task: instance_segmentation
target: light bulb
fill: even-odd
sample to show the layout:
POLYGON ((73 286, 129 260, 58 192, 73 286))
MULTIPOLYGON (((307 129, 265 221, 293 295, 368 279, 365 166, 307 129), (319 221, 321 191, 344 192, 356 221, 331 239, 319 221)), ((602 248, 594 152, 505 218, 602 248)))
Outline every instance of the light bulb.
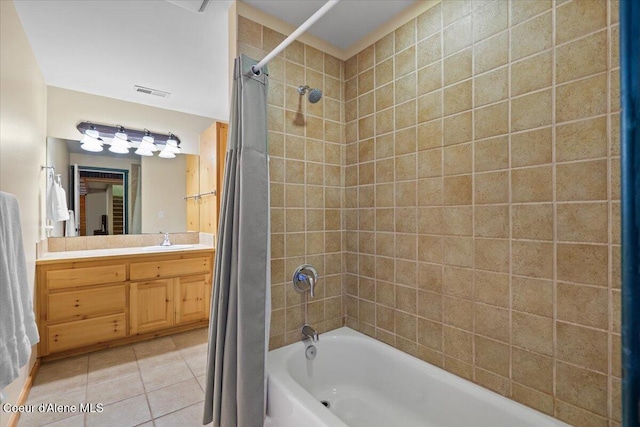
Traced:
POLYGON ((129 150, 128 148, 120 144, 116 143, 112 143, 109 149, 109 151, 114 153, 121 154, 128 154, 129 150))
POLYGON ((153 156, 153 152, 149 150, 146 150, 141 147, 139 147, 135 152, 135 154, 137 154, 141 156, 153 156))
POLYGON ((174 153, 166 149, 167 145, 164 149, 160 152, 159 157, 164 158, 171 159, 169 158, 174 158, 176 157, 174 153))
POLYGON ((95 152, 101 152, 103 149, 101 141, 95 137, 85 134, 81 141, 81 148, 86 151, 95 152))

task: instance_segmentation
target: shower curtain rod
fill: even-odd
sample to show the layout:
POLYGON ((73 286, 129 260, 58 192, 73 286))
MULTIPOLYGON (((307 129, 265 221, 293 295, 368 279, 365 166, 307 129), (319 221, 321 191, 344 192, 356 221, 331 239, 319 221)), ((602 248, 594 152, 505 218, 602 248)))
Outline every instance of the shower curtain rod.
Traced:
POLYGON ((329 0, 283 41, 267 55, 257 64, 252 67, 253 73, 257 75, 260 74, 260 70, 270 61, 281 52, 304 32, 323 16, 341 0, 329 0))

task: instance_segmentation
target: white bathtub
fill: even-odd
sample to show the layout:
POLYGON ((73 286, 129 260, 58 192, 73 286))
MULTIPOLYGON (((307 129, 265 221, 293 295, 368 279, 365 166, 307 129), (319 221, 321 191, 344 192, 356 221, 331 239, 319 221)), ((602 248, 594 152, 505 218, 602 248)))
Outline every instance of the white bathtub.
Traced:
POLYGON ((413 427, 525 427, 568 426, 559 421, 456 376, 346 327, 320 335, 319 343, 314 343, 318 352, 314 361, 305 358, 305 343, 300 342, 269 352, 267 359, 268 383, 266 427, 361 427, 392 426, 413 427), (329 401, 330 408, 325 407, 320 401, 329 401))

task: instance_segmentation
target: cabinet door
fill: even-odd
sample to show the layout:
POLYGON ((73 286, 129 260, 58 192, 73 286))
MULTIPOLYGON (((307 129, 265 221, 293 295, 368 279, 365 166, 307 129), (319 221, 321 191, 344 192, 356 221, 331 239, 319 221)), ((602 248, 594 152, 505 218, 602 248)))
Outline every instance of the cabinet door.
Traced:
POLYGON ((174 279, 166 279, 142 282, 131 283, 130 288, 130 324, 131 334, 137 334, 164 328, 170 327, 174 325, 174 279))
POLYGON ((175 296, 176 308, 176 324, 184 323, 206 319, 209 317, 209 310, 211 290, 211 275, 205 274, 196 276, 182 277, 176 280, 176 292, 175 296))

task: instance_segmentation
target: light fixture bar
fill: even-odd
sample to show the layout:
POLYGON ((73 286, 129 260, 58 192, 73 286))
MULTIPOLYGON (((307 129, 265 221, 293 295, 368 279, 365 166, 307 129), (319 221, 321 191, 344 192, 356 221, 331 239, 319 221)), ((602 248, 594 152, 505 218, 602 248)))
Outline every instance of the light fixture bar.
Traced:
MULTIPOLYGON (((165 134, 151 132, 145 129, 143 130, 137 130, 128 128, 124 128, 121 126, 113 126, 100 124, 96 124, 91 122, 81 122, 76 127, 81 134, 86 134, 86 130, 94 130, 99 132, 99 137, 106 138, 113 138, 117 132, 125 132, 127 135, 129 140, 135 142, 141 142, 143 137, 147 135, 153 137, 155 145, 160 149, 164 148, 168 140, 176 141, 175 142, 180 149, 180 139, 175 135, 171 133, 165 134)), ((172 141, 169 145, 173 145, 172 141)))

